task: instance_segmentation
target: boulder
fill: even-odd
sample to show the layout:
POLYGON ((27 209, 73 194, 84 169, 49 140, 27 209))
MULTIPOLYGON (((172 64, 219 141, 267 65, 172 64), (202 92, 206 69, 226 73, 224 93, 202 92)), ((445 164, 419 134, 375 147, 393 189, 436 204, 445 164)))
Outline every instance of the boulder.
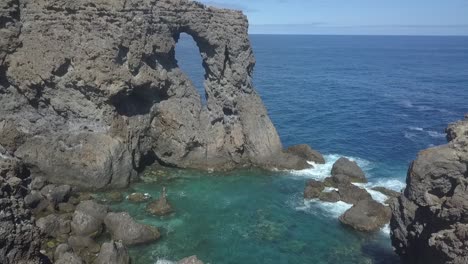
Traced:
POLYGON ((313 199, 318 198, 324 189, 325 187, 324 183, 314 180, 309 180, 306 185, 306 187, 304 193, 304 198, 307 199, 313 199))
POLYGON ((78 236, 89 236, 94 237, 100 234, 103 230, 103 225, 104 219, 107 215, 108 207, 103 205, 101 205, 92 200, 86 200, 88 201, 83 201, 76 207, 71 224, 72 232, 78 236))
POLYGON ((106 226, 110 233, 112 237, 115 241, 121 240, 125 245, 131 245, 142 244, 151 242, 155 241, 160 238, 160 234, 157 228, 150 226, 138 223, 126 212, 118 213, 114 213, 110 212, 112 213, 108 213, 104 221, 106 226))
POLYGON ((73 215, 73 218, 71 224, 71 228, 74 234, 80 236, 88 236, 95 237, 102 233, 103 227, 103 221, 95 218, 95 217, 82 211, 76 210, 73 215))
POLYGON ((126 247, 121 243, 119 242, 118 242, 113 241, 102 244, 100 252, 94 264, 130 264, 130 258, 127 251, 126 247))
POLYGON ((90 237, 76 236, 70 236, 68 239, 68 243, 75 253, 79 255, 84 256, 91 254, 95 254, 99 252, 100 250, 100 245, 91 238, 90 237))
POLYGON ((52 204, 57 205, 63 202, 67 202, 71 194, 71 186, 67 185, 63 185, 57 186, 53 184, 50 184, 41 189, 41 194, 44 195, 52 204))
POLYGON ((311 148, 310 146, 306 144, 301 144, 303 145, 297 145, 286 148, 286 152, 300 157, 308 161, 313 162, 319 164, 325 164, 325 160, 323 156, 318 152, 312 149, 311 148))
POLYGON ((195 256, 191 256, 186 258, 185 258, 177 262, 177 264, 202 264, 204 263, 195 256))
POLYGON ((173 212, 172 206, 169 203, 167 199, 166 188, 164 187, 162 192, 159 198, 155 201, 148 204, 146 208, 146 211, 153 215, 162 216, 170 214, 173 212))
POLYGON ((338 188, 338 192, 340 196, 340 200, 346 203, 352 204, 356 204, 361 201, 364 200, 371 200, 372 196, 364 189, 352 184, 341 184, 336 188, 338 188))
POLYGON ((361 200, 339 217, 340 222, 357 230, 365 232, 370 232, 379 230, 387 224, 390 220, 391 215, 391 211, 389 207, 383 205, 371 199, 367 199, 365 200, 361 200))
POLYGON ((33 178, 30 184, 30 188, 33 190, 41 190, 45 185, 46 187, 47 182, 45 178, 43 177, 38 176, 33 178))
POLYGON ((98 220, 103 221, 106 216, 109 209, 108 206, 99 204, 93 200, 84 200, 86 201, 82 201, 76 206, 76 211, 80 211, 89 215, 92 216, 98 220))
POLYGON ((61 257, 53 264, 83 264, 83 263, 82 259, 75 254, 71 252, 66 252, 61 255, 61 257))
POLYGON ((32 209, 36 208, 39 204, 44 198, 39 192, 35 191, 30 191, 32 192, 25 197, 24 196, 24 200, 27 206, 32 209))
POLYGON ((344 175, 348 176, 351 182, 358 182, 365 183, 368 181, 367 180, 364 173, 361 168, 357 165, 357 163, 346 158, 342 157, 336 161, 333 166, 331 171, 332 177, 336 176, 337 175, 344 175))

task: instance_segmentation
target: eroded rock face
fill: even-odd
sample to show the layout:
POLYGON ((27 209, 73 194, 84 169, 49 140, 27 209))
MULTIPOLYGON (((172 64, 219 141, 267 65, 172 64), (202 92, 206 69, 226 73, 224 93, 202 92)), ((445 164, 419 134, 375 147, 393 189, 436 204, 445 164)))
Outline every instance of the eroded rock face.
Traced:
POLYGON ((409 168, 407 179, 407 186, 404 192, 392 206, 393 215, 391 220, 392 242, 397 252, 405 263, 467 263, 468 257, 468 244, 467 240, 468 222, 468 119, 450 125, 447 130, 449 144, 428 149, 421 152, 409 168))
POLYGON ((53 183, 66 183, 86 188, 122 187, 127 184, 144 165, 155 160, 163 164, 185 168, 224 169, 253 165, 266 167, 289 168, 307 165, 303 158, 282 151, 281 142, 261 100, 252 85, 252 75, 255 62, 248 36, 248 21, 241 12, 208 7, 192 1, 180 0, 108 0, 104 1, 84 0, 4 0, 0 5, 2 19, 0 34, 0 135, 4 135, 1 145, 24 160, 36 175, 42 175, 53 183), (207 106, 203 108, 200 96, 191 81, 180 69, 175 58, 175 46, 182 32, 192 35, 199 48, 205 70, 205 90, 207 106))
POLYGON ((41 264, 50 263, 46 257, 40 253, 40 247, 41 233, 38 227, 36 227, 30 210, 26 207, 24 199, 28 192, 27 186, 30 180, 28 171, 25 170, 23 165, 17 160, 0 155, 0 263, 9 264, 41 264))

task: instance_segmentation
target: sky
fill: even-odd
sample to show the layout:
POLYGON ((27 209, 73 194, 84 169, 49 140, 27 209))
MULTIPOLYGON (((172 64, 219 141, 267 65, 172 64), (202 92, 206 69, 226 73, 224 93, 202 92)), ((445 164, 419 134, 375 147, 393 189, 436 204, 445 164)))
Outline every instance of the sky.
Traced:
POLYGON ((248 16, 250 24, 249 30, 251 34, 322 34, 355 35, 468 35, 468 0, 201 0, 201 2, 211 6, 241 10, 248 16))

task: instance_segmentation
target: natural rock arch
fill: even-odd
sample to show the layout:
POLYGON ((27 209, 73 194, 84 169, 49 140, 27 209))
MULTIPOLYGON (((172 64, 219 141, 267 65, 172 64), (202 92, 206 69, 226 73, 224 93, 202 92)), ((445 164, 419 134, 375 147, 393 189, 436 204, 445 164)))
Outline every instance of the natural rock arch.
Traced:
POLYGON ((202 60, 199 48, 193 37, 185 32, 181 32, 178 36, 175 37, 176 45, 175 56, 176 62, 179 68, 181 68, 190 79, 200 95, 201 102, 203 106, 206 106, 207 100, 207 94, 206 94, 204 81, 207 76, 207 72, 203 66, 203 60, 202 60))
POLYGON ((125 0, 103 1, 87 0, 25 1, 6 0, 21 13, 21 20, 8 36, 0 36, 9 48, 0 66, 7 79, 1 90, 4 94, 0 98, 0 121, 9 120, 9 126, 0 127, 0 137, 12 129, 20 134, 21 144, 7 150, 23 160, 35 175, 44 175, 52 182, 71 182, 75 185, 90 188, 120 187, 127 185, 136 172, 153 160, 174 167, 222 170, 248 166, 287 168, 302 168, 308 166, 304 159, 284 153, 277 133, 260 98, 252 86, 252 74, 255 62, 248 35, 248 21, 241 12, 207 7, 194 1, 176 0, 125 0), (180 33, 190 34, 197 44, 205 71, 205 89, 207 96, 207 107, 201 107, 199 94, 175 61, 175 47, 180 33))

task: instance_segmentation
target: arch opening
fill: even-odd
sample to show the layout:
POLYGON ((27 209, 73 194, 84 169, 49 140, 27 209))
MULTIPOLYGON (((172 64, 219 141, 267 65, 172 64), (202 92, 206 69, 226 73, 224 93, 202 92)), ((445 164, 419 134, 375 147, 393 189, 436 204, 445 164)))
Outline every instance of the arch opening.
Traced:
POLYGON ((205 70, 203 66, 203 61, 197 44, 191 35, 181 32, 177 40, 175 52, 175 57, 177 64, 180 68, 190 79, 200 95, 202 105, 206 107, 207 101, 207 96, 204 85, 205 77, 205 70))

